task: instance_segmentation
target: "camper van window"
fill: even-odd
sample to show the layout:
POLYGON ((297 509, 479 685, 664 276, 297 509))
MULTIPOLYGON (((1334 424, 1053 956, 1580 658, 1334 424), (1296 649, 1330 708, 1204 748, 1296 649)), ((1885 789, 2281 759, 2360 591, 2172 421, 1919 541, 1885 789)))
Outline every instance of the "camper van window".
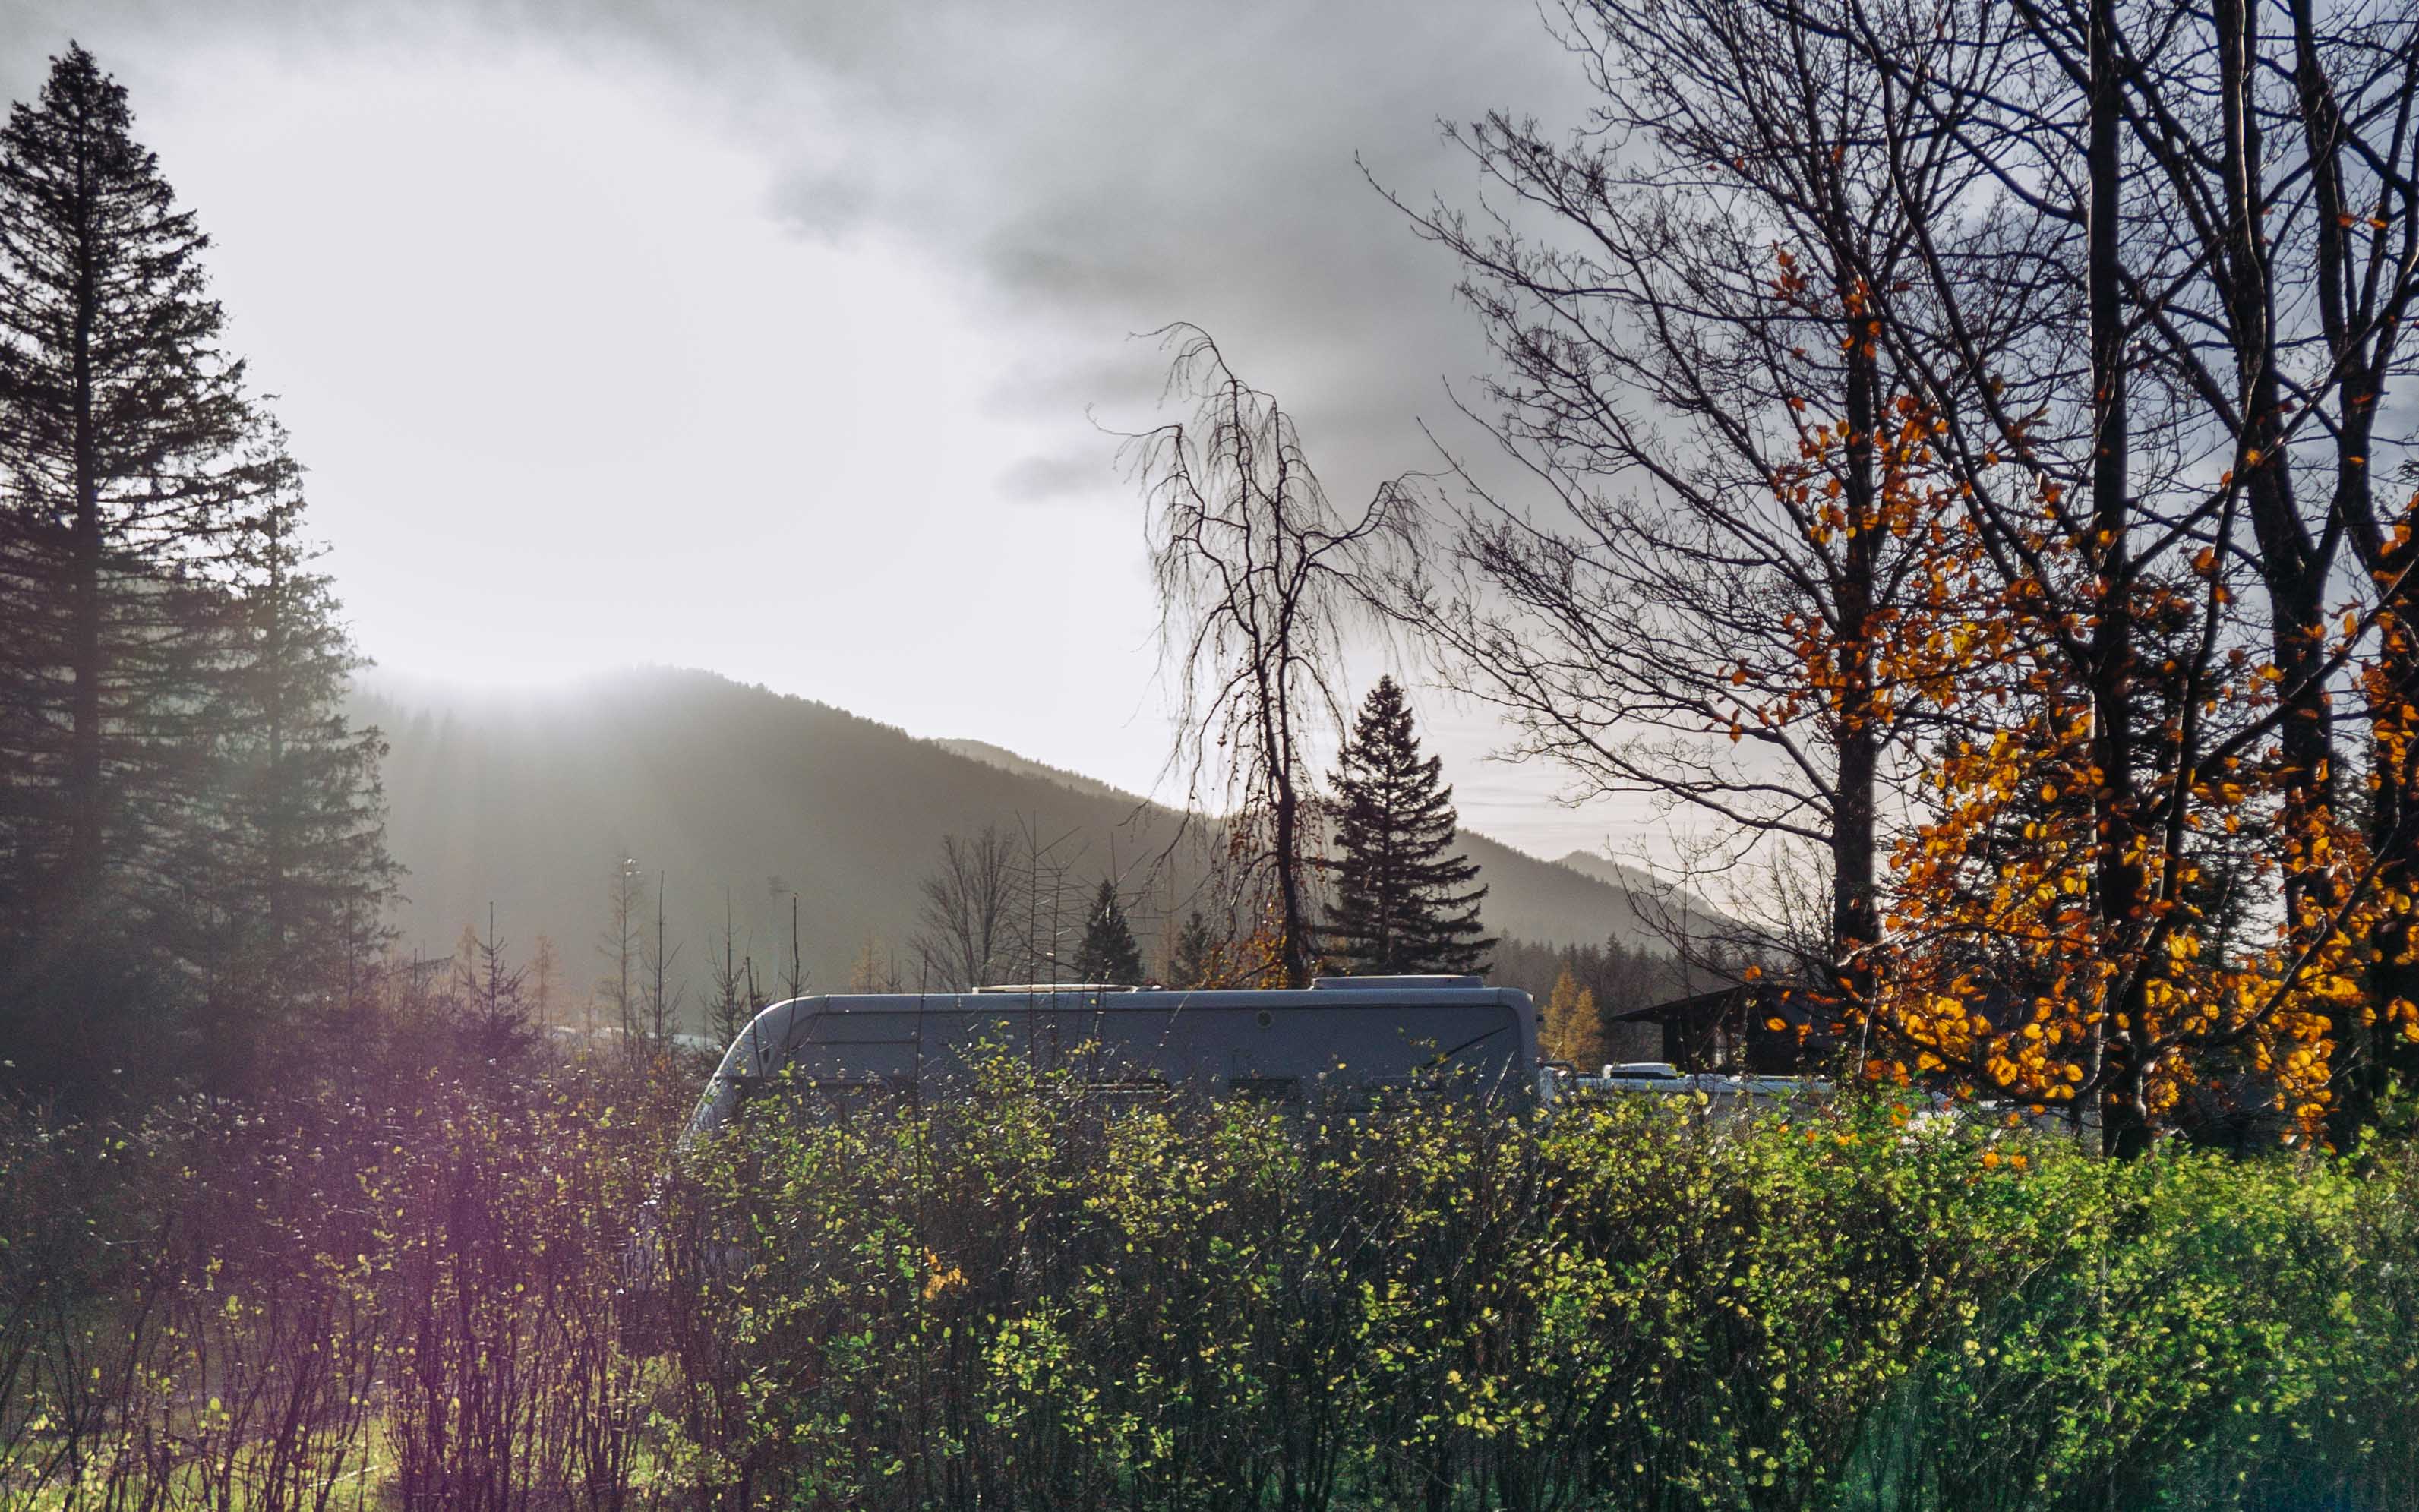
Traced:
POLYGON ((1298 1094, 1301 1080, 1296 1077, 1273 1076, 1242 1076, 1229 1079, 1228 1091, 1239 1099, 1256 1101, 1279 1102, 1290 1100, 1298 1094))

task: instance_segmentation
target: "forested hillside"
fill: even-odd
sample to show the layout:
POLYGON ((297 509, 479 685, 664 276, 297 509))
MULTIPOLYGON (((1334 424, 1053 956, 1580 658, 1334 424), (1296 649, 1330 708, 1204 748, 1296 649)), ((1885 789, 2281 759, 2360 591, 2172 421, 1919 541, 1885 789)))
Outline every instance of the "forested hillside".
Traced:
MULTIPOLYGON (((569 991, 582 995, 601 971, 613 868, 625 855, 664 886, 668 941, 681 948, 674 971, 701 980, 708 950, 719 950, 727 889, 737 941, 770 984, 788 955, 792 889, 798 897, 802 955, 815 986, 843 988, 867 944, 912 987, 920 880, 935 863, 943 838, 1001 824, 1060 844, 1071 898, 1114 872, 1125 888, 1148 961, 1163 959, 1163 919, 1199 903, 1202 840, 1178 841, 1176 816, 1139 799, 1032 764, 1010 771, 1007 752, 983 761, 826 705, 692 671, 644 669, 539 694, 441 693, 366 680, 355 694, 355 717, 382 727, 393 746, 385 765, 391 845, 408 871, 397 917, 406 947, 445 955, 491 901, 516 954, 551 938, 569 991)), ((1461 839, 1489 889, 1484 912, 1489 932, 1531 941, 1653 943, 1626 893, 1606 882, 1466 833, 1461 839)))

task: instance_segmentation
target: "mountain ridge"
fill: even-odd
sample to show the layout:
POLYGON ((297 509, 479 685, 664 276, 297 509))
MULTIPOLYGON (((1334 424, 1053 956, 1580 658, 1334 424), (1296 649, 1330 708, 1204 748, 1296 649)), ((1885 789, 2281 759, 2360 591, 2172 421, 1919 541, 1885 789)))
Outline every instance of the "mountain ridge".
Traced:
MULTIPOLYGON (((817 991, 840 989, 868 942, 911 989, 918 887, 946 835, 1021 823, 1042 841, 1067 836, 1066 859, 1085 893, 1114 865, 1123 875, 1148 960, 1158 963, 1164 919, 1182 917, 1206 866, 1207 827, 1086 775, 1048 766, 985 741, 925 739, 828 704, 691 670, 645 667, 546 689, 501 692, 360 681, 353 713, 386 733, 390 845, 408 872, 396 918, 407 947, 439 955, 495 902, 503 933, 524 951, 546 934, 566 965, 566 989, 581 996, 603 964, 593 945, 604 925, 614 861, 627 855, 661 885, 677 970, 700 976, 711 946, 718 952, 726 898, 740 949, 755 959, 760 984, 776 980, 788 949, 791 896, 798 900, 804 960, 817 991), (1167 857, 1146 882, 1144 857, 1167 857)), ((1624 887, 1464 830, 1463 846, 1490 889, 1483 913, 1491 933, 1564 944, 1655 943, 1624 887)))

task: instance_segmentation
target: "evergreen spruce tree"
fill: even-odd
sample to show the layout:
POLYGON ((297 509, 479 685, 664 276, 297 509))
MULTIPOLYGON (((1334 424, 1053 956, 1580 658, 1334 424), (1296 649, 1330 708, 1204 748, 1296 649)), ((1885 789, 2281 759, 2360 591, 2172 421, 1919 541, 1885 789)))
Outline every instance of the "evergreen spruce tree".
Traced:
POLYGON ((261 483, 244 455, 256 421, 241 392, 241 366, 218 349, 223 312, 207 295, 197 256, 206 244, 190 213, 177 210, 153 154, 132 141, 125 91, 79 46, 54 60, 38 106, 15 105, 0 136, 0 485, 6 487, 0 599, 8 645, 7 761, 23 779, 8 784, 6 884, 13 922, 48 934, 114 905, 160 852, 150 841, 191 764, 176 759, 181 722, 200 707, 189 693, 213 627, 195 624, 195 588, 220 558, 240 504, 261 483))
MULTIPOLYGON (((641 959, 643 874, 636 858, 620 853, 617 847, 609 896, 609 919, 596 943, 608 964, 592 1000, 606 1009, 606 1029, 619 1035, 625 1043, 634 1041, 640 1031, 640 990, 639 975, 641 959)), ((586 1031, 593 1037, 597 1028, 592 1016, 586 1031)))
POLYGON ((717 1046, 728 1047, 737 1037, 756 1010, 752 962, 739 953, 730 889, 726 888, 726 914, 720 955, 709 963, 709 996, 705 1005, 708 1035, 717 1046))
POLYGON ((223 312, 208 296, 199 258, 208 243, 132 132, 125 91, 78 45, 54 62, 38 103, 14 105, 0 136, 0 1038, 51 1077, 94 1074, 98 1053, 124 1068, 147 1045, 180 1071, 210 1065, 190 1043, 252 1040, 213 1022, 242 1001, 251 1018, 284 1017, 294 1005, 353 995, 393 874, 378 837, 375 735, 346 731, 336 705, 351 659, 323 579, 300 568, 297 475, 277 435, 244 393, 242 364, 222 350, 223 312))
POLYGON ((538 1042, 524 993, 528 968, 509 965, 506 941, 497 933, 494 903, 488 905, 486 933, 483 935, 466 924, 456 953, 451 1003, 460 1050, 472 1062, 508 1063, 525 1055, 538 1042))
POLYGON ((1141 982, 1145 974, 1141 951, 1132 933, 1115 882, 1104 878, 1101 883, 1086 921, 1076 962, 1077 978, 1083 982, 1132 984, 1141 982))
POLYGON ((1190 914, 1178 934, 1169 960, 1168 986, 1180 989, 1191 989, 1208 986, 1218 970, 1219 943, 1202 912, 1196 909, 1190 914))
POLYGON ((1356 974, 1463 973, 1481 969, 1494 940, 1483 936, 1477 910, 1487 888, 1472 886, 1478 868, 1451 850, 1458 823, 1436 757, 1422 757, 1410 713, 1392 677, 1382 677, 1364 703, 1333 779, 1337 809, 1333 901, 1322 933, 1328 953, 1342 968, 1356 974))
POLYGON ((378 764, 387 748, 377 729, 354 730, 343 706, 350 673, 362 663, 345 631, 330 579, 309 567, 314 552, 300 537, 303 507, 299 474, 278 446, 273 461, 278 482, 236 536, 236 577, 223 606, 223 660, 215 687, 223 738, 207 856, 196 858, 192 875, 212 883, 211 906, 198 922, 221 938, 229 966, 207 1022, 225 1052, 249 1064, 246 1027, 283 1035, 309 1031, 336 998, 360 955, 388 938, 382 917, 399 872, 385 849, 378 764))

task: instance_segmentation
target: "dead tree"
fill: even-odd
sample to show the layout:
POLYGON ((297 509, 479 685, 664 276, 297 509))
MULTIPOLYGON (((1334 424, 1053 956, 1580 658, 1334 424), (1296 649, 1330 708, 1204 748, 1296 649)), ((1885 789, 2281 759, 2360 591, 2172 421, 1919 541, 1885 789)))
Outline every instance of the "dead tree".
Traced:
POLYGON ((655 891, 655 919, 652 936, 642 942, 641 966, 645 974, 644 1025, 648 1038, 660 1044, 670 1040, 678 1023, 686 989, 670 977, 682 948, 678 942, 668 943, 665 904, 665 874, 659 871, 655 891))
POLYGON ((1271 396, 1239 378, 1211 337, 1194 326, 1176 324, 1158 333, 1173 352, 1166 394, 1192 408, 1186 419, 1129 439, 1124 455, 1144 494, 1162 621, 1163 663, 1179 694, 1179 733, 1169 766, 1186 780, 1189 804, 1197 807, 1210 787, 1226 807, 1232 886, 1248 916, 1267 918, 1275 976, 1287 986, 1307 985, 1313 968, 1315 922, 1311 865, 1317 843, 1312 765, 1323 738, 1340 741, 1345 714, 1333 682, 1345 622, 1368 602, 1379 547, 1400 536, 1408 511, 1400 491, 1383 488, 1366 507, 1349 516, 1331 505, 1305 457, 1291 418, 1271 396))
MULTIPOLYGON (((609 918, 596 944, 608 964, 594 995, 603 999, 611 1011, 611 1027, 627 1041, 639 1033, 639 984, 636 979, 641 957, 643 876, 635 858, 622 855, 615 859, 609 893, 609 918)), ((585 1026, 592 1037, 595 1030, 593 1011, 585 1026)))

